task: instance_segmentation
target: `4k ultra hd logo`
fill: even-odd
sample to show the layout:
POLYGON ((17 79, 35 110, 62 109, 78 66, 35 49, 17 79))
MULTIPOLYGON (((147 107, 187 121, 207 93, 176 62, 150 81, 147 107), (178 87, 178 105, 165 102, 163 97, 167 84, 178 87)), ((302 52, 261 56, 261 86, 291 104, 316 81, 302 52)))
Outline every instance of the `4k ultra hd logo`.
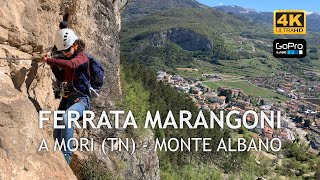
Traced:
POLYGON ((273 43, 273 53, 276 58, 302 58, 306 56, 306 41, 303 39, 275 39, 273 43))
POLYGON ((274 34, 306 34, 306 12, 303 10, 276 10, 278 11, 274 11, 274 34))

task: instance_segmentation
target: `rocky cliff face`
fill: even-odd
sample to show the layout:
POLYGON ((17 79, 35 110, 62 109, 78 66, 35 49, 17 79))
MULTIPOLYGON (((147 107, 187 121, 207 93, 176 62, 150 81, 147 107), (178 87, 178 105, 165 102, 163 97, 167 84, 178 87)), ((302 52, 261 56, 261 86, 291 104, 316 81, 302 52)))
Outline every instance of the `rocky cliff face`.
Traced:
MULTIPOLYGON (((98 114, 103 110, 107 111, 113 108, 121 93, 119 78, 119 39, 118 34, 121 26, 120 17, 120 11, 127 4, 127 0, 95 0, 91 1, 83 0, 1 0, 0 5, 0 58, 7 57, 30 58, 30 52, 45 52, 52 46, 54 35, 63 16, 68 13, 69 26, 75 30, 78 36, 86 42, 88 52, 101 60, 106 72, 105 86, 99 99, 93 102, 94 109, 98 114)), ((0 179, 77 179, 71 169, 67 166, 61 152, 37 152, 38 148, 43 137, 47 140, 49 146, 53 144, 52 131, 52 122, 47 123, 45 129, 38 129, 38 110, 56 110, 60 100, 55 100, 52 91, 52 75, 48 66, 40 63, 35 63, 30 60, 0 60, 0 179)), ((83 153, 74 153, 78 156, 72 159, 80 164, 73 163, 75 173, 80 167, 93 153, 97 159, 103 162, 107 170, 114 174, 118 173, 117 177, 129 179, 143 178, 148 179, 159 179, 159 167, 156 153, 139 151, 131 157, 128 153, 111 153, 106 156, 102 155, 98 152, 83 153), (117 172, 119 165, 124 160, 127 166, 123 166, 121 172, 117 172)), ((97 131, 85 130, 86 134, 77 135, 87 137, 118 134, 115 130, 108 132, 104 130, 97 131)), ((142 141, 153 143, 152 134, 148 134, 142 141)), ((98 147, 100 142, 97 140, 98 147)))
POLYGON ((211 51, 212 49, 212 44, 210 40, 207 37, 193 31, 189 29, 183 28, 173 28, 171 29, 166 30, 159 32, 149 33, 144 35, 140 35, 132 39, 132 41, 147 40, 148 40, 151 45, 154 46, 160 46, 164 45, 166 41, 170 41, 178 45, 182 48, 189 51, 211 51))

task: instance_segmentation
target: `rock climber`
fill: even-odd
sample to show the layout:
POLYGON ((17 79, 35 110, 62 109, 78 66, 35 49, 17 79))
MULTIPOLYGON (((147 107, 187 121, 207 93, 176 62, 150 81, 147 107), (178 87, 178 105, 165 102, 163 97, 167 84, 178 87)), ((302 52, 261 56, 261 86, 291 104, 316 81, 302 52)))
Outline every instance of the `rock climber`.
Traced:
POLYGON ((87 56, 84 52, 85 48, 85 43, 80 39, 76 35, 72 29, 65 28, 58 30, 55 36, 55 46, 59 52, 64 53, 62 54, 66 57, 62 59, 50 58, 47 55, 43 56, 41 60, 51 66, 51 68, 55 76, 60 82, 64 82, 64 93, 59 106, 59 110, 65 110, 66 112, 63 116, 63 121, 65 125, 66 129, 54 129, 54 137, 55 141, 63 142, 67 145, 65 151, 63 151, 64 156, 68 164, 70 165, 72 154, 73 141, 68 141, 73 137, 74 131, 73 124, 68 128, 68 123, 67 111, 78 111, 81 117, 83 115, 83 111, 90 109, 90 95, 89 88, 83 81, 80 77, 85 76, 88 80, 90 76, 89 65, 89 61, 87 56))

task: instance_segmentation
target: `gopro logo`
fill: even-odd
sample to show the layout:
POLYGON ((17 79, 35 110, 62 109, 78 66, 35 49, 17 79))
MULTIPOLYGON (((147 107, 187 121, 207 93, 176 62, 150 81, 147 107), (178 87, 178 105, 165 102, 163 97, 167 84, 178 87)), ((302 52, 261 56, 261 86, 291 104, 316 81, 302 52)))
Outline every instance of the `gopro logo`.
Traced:
POLYGON ((273 43, 273 55, 277 58, 302 58, 306 56, 306 41, 303 39, 275 39, 273 43))
POLYGON ((276 49, 297 49, 302 50, 304 49, 304 45, 302 44, 298 44, 292 43, 284 44, 276 43, 276 49))

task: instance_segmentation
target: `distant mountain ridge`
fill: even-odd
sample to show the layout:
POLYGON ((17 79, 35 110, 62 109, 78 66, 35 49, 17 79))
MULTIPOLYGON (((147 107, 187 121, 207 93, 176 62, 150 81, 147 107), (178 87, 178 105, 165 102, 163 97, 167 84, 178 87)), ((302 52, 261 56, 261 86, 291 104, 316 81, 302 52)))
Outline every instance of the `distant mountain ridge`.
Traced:
POLYGON ((125 20, 131 18, 135 18, 143 16, 152 14, 156 11, 160 11, 172 9, 177 8, 210 8, 200 3, 196 0, 160 0, 162 1, 156 0, 131 0, 126 8, 122 14, 122 19, 125 20))
POLYGON ((237 13, 257 13, 255 9, 240 7, 242 6, 231 5, 229 6, 217 6, 213 8, 226 12, 237 13))
MULTIPOLYGON (((232 13, 232 14, 244 16, 250 19, 255 21, 259 21, 264 22, 268 24, 273 24, 273 12, 257 12, 256 10, 252 9, 245 8, 240 6, 232 5, 228 6, 219 6, 213 7, 213 8, 226 13, 232 13)), ((320 32, 320 14, 317 12, 307 12, 307 31, 316 32, 320 32)))

